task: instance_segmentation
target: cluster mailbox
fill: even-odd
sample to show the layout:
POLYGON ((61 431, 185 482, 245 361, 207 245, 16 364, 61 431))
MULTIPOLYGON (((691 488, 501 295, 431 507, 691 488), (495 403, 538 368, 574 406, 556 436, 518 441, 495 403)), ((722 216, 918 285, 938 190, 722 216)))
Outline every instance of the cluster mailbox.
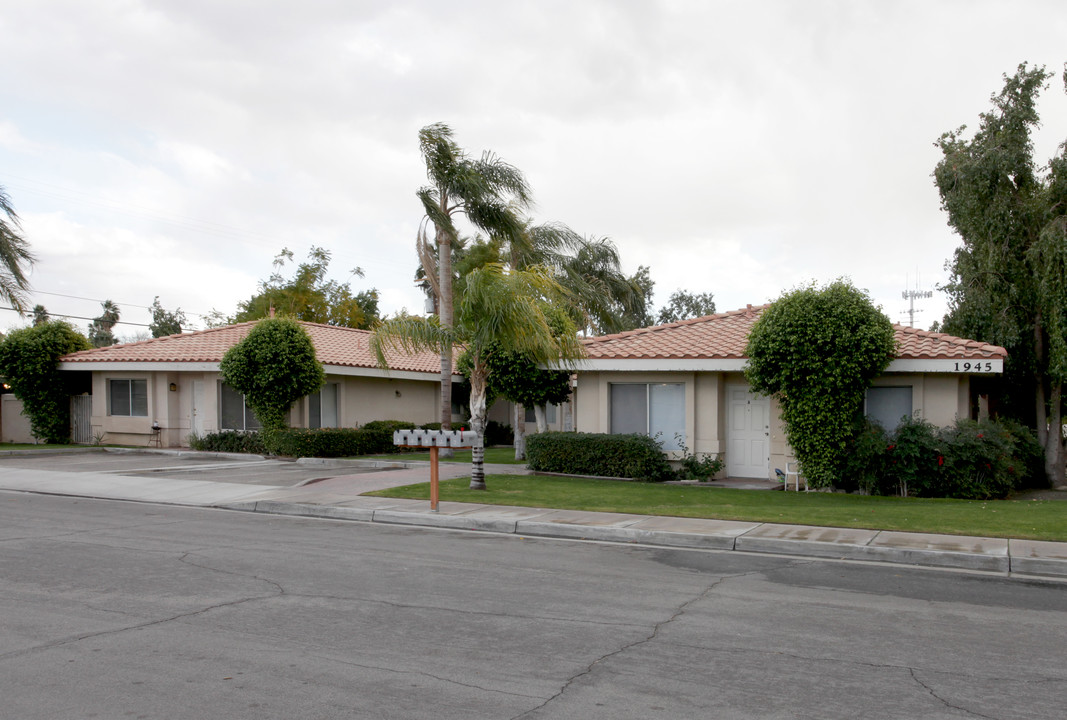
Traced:
POLYGON ((393 439, 394 445, 410 447, 426 447, 430 449, 431 511, 438 512, 439 491, 438 448, 470 448, 476 444, 478 437, 477 433, 473 431, 417 430, 399 430, 394 432, 393 439))
POLYGON ((477 433, 473 431, 417 430, 399 430, 394 432, 393 439, 394 445, 413 447, 436 447, 465 448, 474 446, 477 438, 477 433))

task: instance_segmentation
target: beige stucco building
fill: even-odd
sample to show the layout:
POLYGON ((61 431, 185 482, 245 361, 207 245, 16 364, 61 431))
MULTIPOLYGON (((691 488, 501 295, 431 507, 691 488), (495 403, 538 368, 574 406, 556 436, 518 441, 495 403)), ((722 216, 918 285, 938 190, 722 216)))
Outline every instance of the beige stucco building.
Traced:
MULTIPOLYGON (((91 438, 74 438, 83 442, 99 436, 106 443, 179 447, 189 445, 189 435, 201 435, 222 430, 247 430, 259 427, 241 396, 222 382, 218 365, 227 350, 245 337, 255 322, 250 322, 139 342, 93 349, 66 355, 60 362, 60 370, 91 374, 91 438)), ((430 424, 440 419, 440 359, 436 353, 388 353, 389 369, 379 368, 369 348, 369 331, 309 323, 300 323, 308 333, 326 373, 326 384, 319 392, 295 402, 290 414, 291 427, 357 427, 372 420, 391 419, 430 424)))
MULTIPOLYGON (((792 460, 775 400, 751 393, 743 374, 748 333, 765 306, 742 310, 585 340, 588 357, 580 366, 574 399, 575 429, 584 432, 640 432, 659 436, 665 449, 679 456, 683 447, 694 453, 724 453, 728 477, 774 478, 776 468, 784 469, 792 460)), ((950 425, 959 417, 973 417, 980 403, 972 377, 1002 373, 1006 351, 998 346, 896 325, 897 356, 866 395, 866 414, 892 429, 906 415, 923 418, 938 426, 950 425)))

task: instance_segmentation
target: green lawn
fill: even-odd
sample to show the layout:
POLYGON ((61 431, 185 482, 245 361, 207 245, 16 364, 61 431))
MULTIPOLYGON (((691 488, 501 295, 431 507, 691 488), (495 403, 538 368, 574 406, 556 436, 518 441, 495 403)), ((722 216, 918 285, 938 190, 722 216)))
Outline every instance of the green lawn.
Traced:
MULTIPOLYGON (((485 449, 485 462, 497 464, 514 464, 525 465, 525 460, 516 461, 514 447, 492 447, 485 449)), ((360 459, 373 459, 407 461, 429 461, 430 457, 428 450, 423 452, 392 454, 365 456, 360 459)), ((472 460, 470 449, 456 450, 454 459, 449 461, 470 464, 472 460)))
MULTIPOLYGON (((469 491, 469 479, 441 481, 441 500, 451 501, 580 510, 796 524, 1059 541, 1067 541, 1067 502, 1040 500, 967 501, 963 500, 874 497, 833 493, 805 493, 665 485, 545 476, 489 475, 486 491, 469 491)), ((429 499, 428 482, 368 494, 385 497, 429 499)))

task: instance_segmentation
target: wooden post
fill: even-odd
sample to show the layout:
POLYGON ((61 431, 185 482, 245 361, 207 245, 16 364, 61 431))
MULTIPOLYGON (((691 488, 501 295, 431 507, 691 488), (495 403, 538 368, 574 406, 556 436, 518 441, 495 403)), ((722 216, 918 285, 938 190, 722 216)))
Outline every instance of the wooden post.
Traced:
POLYGON ((439 490, 439 468, 438 463, 439 449, 436 445, 430 447, 430 475, 431 481, 430 494, 431 512, 438 512, 439 490))

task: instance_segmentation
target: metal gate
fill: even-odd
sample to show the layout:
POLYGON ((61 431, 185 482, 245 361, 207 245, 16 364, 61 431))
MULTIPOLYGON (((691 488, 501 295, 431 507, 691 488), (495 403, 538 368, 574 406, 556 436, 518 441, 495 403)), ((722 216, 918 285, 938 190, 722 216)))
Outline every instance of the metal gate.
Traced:
POLYGON ((92 395, 84 395, 70 396, 71 442, 78 444, 88 444, 93 442, 91 423, 92 403, 92 395))

